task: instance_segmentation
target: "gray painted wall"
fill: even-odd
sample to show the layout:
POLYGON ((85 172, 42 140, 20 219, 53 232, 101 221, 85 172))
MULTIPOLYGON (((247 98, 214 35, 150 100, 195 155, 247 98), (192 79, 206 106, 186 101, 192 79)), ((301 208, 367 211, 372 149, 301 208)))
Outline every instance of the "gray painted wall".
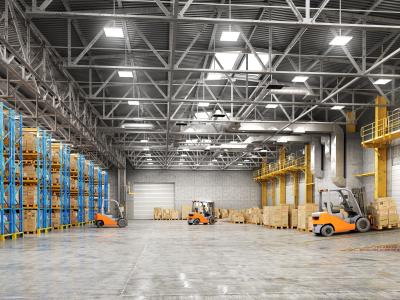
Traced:
MULTIPOLYGON (((187 170, 183 171, 175 170, 127 170, 127 183, 133 191, 135 183, 175 183, 175 208, 180 209, 182 204, 191 204, 191 200, 210 200, 215 201, 216 207, 223 208, 232 208, 237 209, 260 206, 261 196, 261 185, 253 181, 251 171, 195 171, 187 170)), ((128 201, 133 201, 133 196, 128 196, 128 201)))

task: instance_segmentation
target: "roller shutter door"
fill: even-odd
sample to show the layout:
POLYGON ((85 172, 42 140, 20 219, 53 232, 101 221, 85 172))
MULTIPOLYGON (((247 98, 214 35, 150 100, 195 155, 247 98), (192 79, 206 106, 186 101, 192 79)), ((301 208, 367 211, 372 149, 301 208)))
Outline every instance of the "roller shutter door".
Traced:
POLYGON ((174 184, 152 184, 141 183, 137 184, 134 184, 133 214, 134 219, 153 219, 153 209, 156 207, 174 209, 174 200, 175 196, 174 189, 175 191, 174 184))
POLYGON ((400 209, 400 186, 399 182, 400 174, 400 165, 395 165, 393 166, 392 167, 392 176, 391 180, 392 186, 392 197, 396 200, 398 209, 400 209))

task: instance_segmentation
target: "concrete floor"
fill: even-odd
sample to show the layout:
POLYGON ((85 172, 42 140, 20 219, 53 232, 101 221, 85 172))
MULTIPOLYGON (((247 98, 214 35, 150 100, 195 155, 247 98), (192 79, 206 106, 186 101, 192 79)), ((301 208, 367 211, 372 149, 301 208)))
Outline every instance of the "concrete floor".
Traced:
POLYGON ((316 237, 311 234, 290 230, 274 230, 254 225, 230 224, 221 221, 214 226, 189 226, 183 221, 131 221, 127 229, 99 229, 95 228, 73 229, 67 232, 54 232, 39 238, 32 237, 0 244, 0 299, 15 298, 51 299, 135 298, 170 299, 260 299, 272 298, 311 299, 317 298, 348 299, 400 299, 400 261, 398 252, 356 251, 345 251, 351 248, 400 242, 400 230, 362 234, 339 235, 329 238, 316 237))

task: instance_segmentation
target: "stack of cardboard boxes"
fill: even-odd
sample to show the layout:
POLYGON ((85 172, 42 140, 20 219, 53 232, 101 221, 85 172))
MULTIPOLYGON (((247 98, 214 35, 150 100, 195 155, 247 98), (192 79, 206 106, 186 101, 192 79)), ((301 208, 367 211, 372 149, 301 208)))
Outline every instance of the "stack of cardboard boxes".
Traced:
POLYGON ((221 219, 225 219, 229 217, 229 213, 227 209, 219 209, 220 213, 220 217, 221 219))
POLYGON ((298 224, 297 228, 300 230, 305 230, 305 231, 309 230, 310 217, 311 217, 312 213, 318 211, 318 207, 316 204, 312 203, 306 203, 308 204, 300 205, 298 208, 298 224))
POLYGON ((243 213, 241 212, 237 212, 239 211, 232 210, 230 216, 230 221, 234 223, 244 223, 245 221, 245 217, 243 213))
POLYGON ((71 216, 70 214, 71 220, 71 224, 77 224, 78 222, 78 212, 79 211, 71 210, 71 216))
POLYGON ((53 222, 52 226, 55 227, 59 227, 60 225, 60 212, 58 211, 54 211, 52 214, 52 224, 53 222))
POLYGON ((37 214, 37 210, 25 210, 24 212, 23 227, 23 231, 26 232, 32 232, 36 231, 37 214))
POLYGON ((77 208, 78 206, 78 200, 77 196, 70 196, 70 206, 74 208, 77 208))
POLYGON ((33 163, 31 164, 24 164, 23 169, 23 177, 28 178, 37 178, 36 168, 34 164, 33 163))
POLYGON ((399 221, 399 216, 397 212, 397 205, 395 199, 388 197, 383 198, 379 198, 374 200, 370 205, 368 209, 371 217, 371 222, 374 229, 380 230, 386 228, 398 227, 399 221))
POLYGON ((23 151, 26 152, 36 152, 36 132, 25 131, 24 129, 23 136, 23 151))
POLYGON ((32 206, 37 205, 37 186, 33 185, 35 186, 23 186, 23 204, 26 206, 32 206))
POLYGON ((162 209, 160 208, 154 208, 153 211, 153 219, 156 220, 161 220, 162 218, 162 209))
POLYGON ((163 220, 167 220, 171 219, 171 210, 169 209, 162 209, 162 218, 163 220))
POLYGON ((179 220, 179 211, 174 209, 171 209, 170 213, 172 221, 173 220, 179 220))
POLYGON ((54 194, 53 192, 52 199, 52 206, 55 207, 60 207, 61 204, 59 195, 58 194, 54 194))

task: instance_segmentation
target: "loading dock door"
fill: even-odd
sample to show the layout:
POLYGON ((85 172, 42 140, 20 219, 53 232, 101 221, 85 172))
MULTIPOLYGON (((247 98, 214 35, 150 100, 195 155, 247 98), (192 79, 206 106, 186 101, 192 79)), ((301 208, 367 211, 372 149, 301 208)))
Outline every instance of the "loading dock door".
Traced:
POLYGON ((134 219, 153 219, 153 209, 156 207, 174 209, 174 200, 175 196, 173 183, 162 184, 142 183, 136 183, 133 188, 134 192, 133 203, 133 214, 128 215, 133 215, 134 219))

